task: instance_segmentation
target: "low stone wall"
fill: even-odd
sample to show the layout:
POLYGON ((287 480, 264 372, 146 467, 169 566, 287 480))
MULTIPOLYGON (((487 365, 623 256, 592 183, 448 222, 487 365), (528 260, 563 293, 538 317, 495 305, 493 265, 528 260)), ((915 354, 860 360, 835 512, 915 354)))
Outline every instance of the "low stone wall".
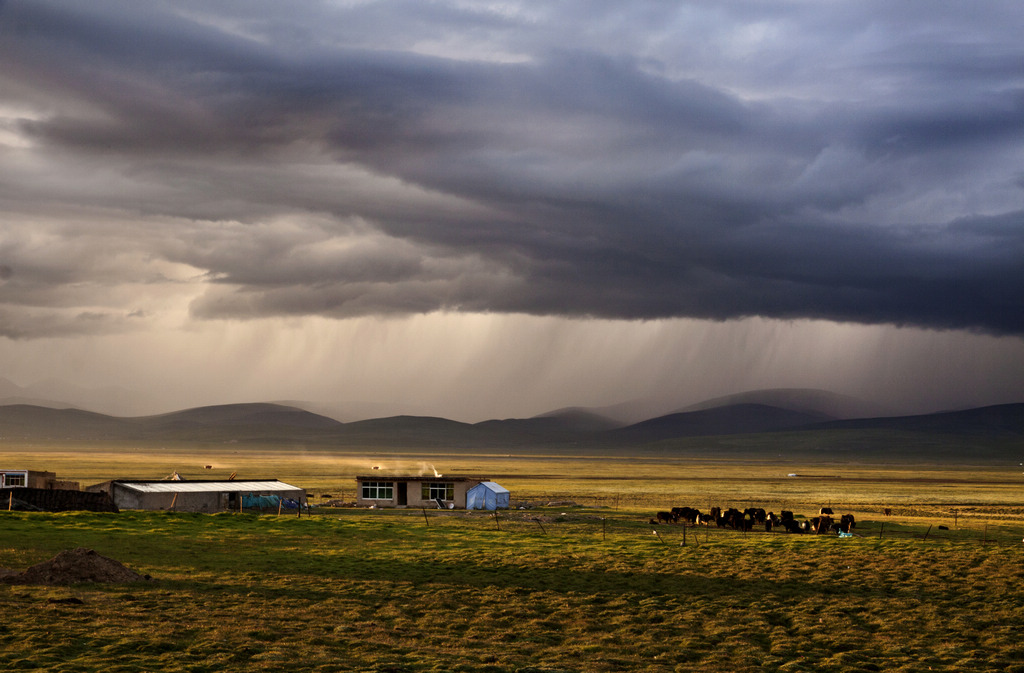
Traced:
POLYGON ((56 489, 44 489, 24 487, 14 487, 0 491, 0 511, 13 504, 12 509, 19 509, 16 503, 21 502, 42 510, 51 512, 72 511, 119 512, 118 508, 107 493, 99 493, 80 491, 56 489))

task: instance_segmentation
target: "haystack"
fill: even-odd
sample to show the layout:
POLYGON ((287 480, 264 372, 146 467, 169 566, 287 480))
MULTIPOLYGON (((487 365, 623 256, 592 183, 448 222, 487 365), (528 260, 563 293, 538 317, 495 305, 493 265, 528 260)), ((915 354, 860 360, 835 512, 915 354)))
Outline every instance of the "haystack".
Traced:
POLYGON ((0 581, 11 584, 63 585, 94 582, 99 583, 127 583, 145 581, 151 579, 148 575, 142 575, 131 570, 116 560, 104 556, 88 548, 80 547, 75 549, 63 551, 52 559, 32 566, 20 574, 0 575, 0 581))

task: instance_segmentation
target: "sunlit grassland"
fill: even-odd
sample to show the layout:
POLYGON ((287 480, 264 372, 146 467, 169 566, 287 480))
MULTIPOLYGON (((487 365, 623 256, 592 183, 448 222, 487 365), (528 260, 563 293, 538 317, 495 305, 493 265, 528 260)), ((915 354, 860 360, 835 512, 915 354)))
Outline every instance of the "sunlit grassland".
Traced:
POLYGON ((138 585, 0 586, 6 613, 0 629, 0 669, 67 671, 368 671, 533 670, 597 671, 1024 670, 1024 577, 1019 522, 1000 522, 1001 542, 984 544, 972 535, 925 539, 921 524, 888 522, 905 536, 878 538, 879 521, 863 521, 863 538, 689 530, 684 547, 681 527, 661 526, 657 536, 635 511, 568 507, 505 512, 496 519, 484 513, 344 510, 309 517, 128 512, 117 515, 0 513, 0 565, 20 569, 74 546, 90 547, 156 579, 138 585), (81 605, 48 601, 79 598, 81 605))
POLYGON ((47 470, 87 485, 121 477, 162 478, 175 471, 188 478, 224 479, 234 473, 239 478, 277 478, 307 489, 315 503, 325 500, 321 496, 354 501, 356 474, 455 474, 492 478, 511 490, 513 501, 537 503, 568 500, 587 505, 657 510, 680 504, 705 508, 711 505, 803 510, 829 505, 862 514, 878 514, 887 507, 898 515, 915 516, 936 513, 961 516, 1014 517, 1024 513, 1024 468, 1016 462, 882 462, 833 459, 799 460, 766 459, 756 456, 697 457, 656 454, 608 455, 595 454, 557 455, 425 451, 400 453, 374 449, 328 450, 321 448, 222 445, 126 446, 0 445, 0 459, 5 467, 47 470))
POLYGON ((156 579, 142 585, 0 586, 0 670, 97 671, 815 671, 957 671, 1024 670, 1024 476, 1019 465, 761 459, 755 456, 564 455, 304 449, 230 445, 162 446, 8 446, 0 448, 3 467, 48 470, 86 485, 117 477, 161 478, 175 471, 190 478, 280 478, 320 496, 354 500, 356 474, 439 473, 492 477, 511 490, 514 503, 571 503, 502 512, 497 518, 484 513, 316 508, 314 516, 148 512, 39 514, 0 511, 0 566, 21 570, 76 545, 90 547, 156 579), (706 506, 788 508, 808 517, 826 504, 858 516, 857 538, 798 536, 647 524, 654 512, 676 505, 706 506), (81 605, 48 601, 78 597, 81 605))

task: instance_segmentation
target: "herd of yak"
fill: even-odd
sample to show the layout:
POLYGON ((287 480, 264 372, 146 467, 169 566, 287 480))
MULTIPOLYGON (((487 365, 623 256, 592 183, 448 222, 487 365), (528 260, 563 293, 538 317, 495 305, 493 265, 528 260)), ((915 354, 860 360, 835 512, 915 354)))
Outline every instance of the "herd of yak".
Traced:
POLYGON ((763 526, 766 533, 782 528, 786 533, 835 534, 841 533, 850 534, 855 526, 854 515, 845 513, 835 520, 831 507, 822 507, 816 517, 797 521, 792 512, 784 510, 778 515, 760 508, 751 507, 741 511, 732 507, 724 511, 719 507, 713 507, 705 514, 692 507, 674 507, 669 511, 658 512, 654 518, 650 520, 651 524, 672 524, 681 522, 685 524, 711 526, 747 531, 753 530, 755 526, 763 526))

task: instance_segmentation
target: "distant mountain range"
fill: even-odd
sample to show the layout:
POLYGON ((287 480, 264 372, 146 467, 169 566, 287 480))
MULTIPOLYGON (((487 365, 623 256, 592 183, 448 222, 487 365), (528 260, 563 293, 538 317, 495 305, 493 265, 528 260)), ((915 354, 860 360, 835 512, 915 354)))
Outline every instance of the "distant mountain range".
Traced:
MULTIPOLYGON (((607 429, 615 425, 625 426, 668 414, 704 410, 737 404, 760 404, 813 414, 823 414, 835 419, 846 419, 900 415, 899 411, 852 397, 818 389, 788 388, 750 391, 712 399, 686 407, 676 407, 664 400, 644 398, 603 407, 570 407, 543 414, 536 418, 555 417, 568 421, 568 416, 575 416, 581 429, 607 429)), ((156 405, 144 395, 125 388, 112 386, 88 388, 57 380, 49 380, 22 387, 0 376, 0 406, 22 404, 61 409, 73 408, 121 417, 145 416, 166 412, 166 407, 156 405)), ((418 416, 428 415, 422 409, 356 401, 332 402, 284 399, 259 401, 295 407, 344 422, 390 417, 399 413, 418 416)))
POLYGON ((0 405, 0 441, 8 444, 53 442, 228 443, 271 445, 284 449, 305 446, 384 450, 445 449, 588 451, 617 451, 641 447, 660 451, 703 450, 707 446, 741 445, 754 449, 767 443, 774 447, 860 447, 877 453, 887 451, 887 445, 937 447, 949 454, 982 441, 997 447, 999 452, 1020 452, 1024 433, 1024 404, 1011 404, 927 415, 841 419, 825 413, 798 395, 768 395, 780 404, 788 399, 797 409, 725 398, 721 405, 670 414, 628 425, 584 409, 564 409, 528 419, 493 420, 470 424, 437 417, 397 416, 346 423, 292 406, 269 403, 210 406, 151 416, 117 417, 75 409, 59 409, 31 404, 0 405))

